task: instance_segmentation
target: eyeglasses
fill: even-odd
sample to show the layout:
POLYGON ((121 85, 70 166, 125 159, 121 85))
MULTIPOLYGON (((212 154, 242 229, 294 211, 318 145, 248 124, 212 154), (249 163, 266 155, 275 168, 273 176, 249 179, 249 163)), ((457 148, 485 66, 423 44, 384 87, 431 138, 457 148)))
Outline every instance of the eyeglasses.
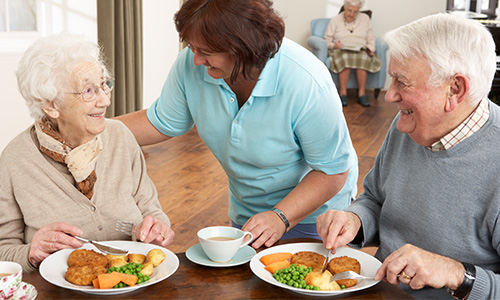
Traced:
POLYGON ((90 86, 85 88, 84 91, 77 93, 65 93, 68 94, 78 94, 82 96, 83 101, 87 102, 91 102, 95 100, 100 89, 101 90, 106 94, 108 94, 113 90, 114 84, 114 80, 111 78, 109 78, 107 79, 101 83, 101 86, 95 86, 97 85, 93 84, 90 86))

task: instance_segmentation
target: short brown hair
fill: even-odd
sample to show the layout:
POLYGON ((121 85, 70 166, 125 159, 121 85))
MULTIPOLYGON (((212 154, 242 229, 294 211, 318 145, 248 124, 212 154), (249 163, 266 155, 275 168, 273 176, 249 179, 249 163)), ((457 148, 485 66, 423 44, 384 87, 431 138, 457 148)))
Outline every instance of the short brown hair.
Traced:
POLYGON ((202 37, 211 51, 228 53, 235 58, 235 64, 230 77, 231 82, 235 81, 241 69, 244 78, 252 78, 250 71, 254 68, 263 69, 268 59, 273 57, 278 51, 281 45, 285 30, 284 22, 272 7, 272 2, 268 0, 187 0, 175 15, 174 19, 181 41, 187 41, 202 37))

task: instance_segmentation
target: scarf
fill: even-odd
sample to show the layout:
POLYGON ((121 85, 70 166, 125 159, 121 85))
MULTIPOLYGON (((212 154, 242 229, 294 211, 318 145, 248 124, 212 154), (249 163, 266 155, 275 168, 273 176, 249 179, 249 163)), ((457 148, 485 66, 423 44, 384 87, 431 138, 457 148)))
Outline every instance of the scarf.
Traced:
POLYGON ((95 183, 97 179, 95 168, 98 157, 102 150, 102 142, 99 134, 86 143, 74 148, 67 144, 58 130, 53 125, 48 118, 44 118, 40 121, 35 122, 36 133, 40 144, 41 151, 56 161, 67 165, 69 171, 75 179, 77 189, 90 200, 93 195, 95 183))

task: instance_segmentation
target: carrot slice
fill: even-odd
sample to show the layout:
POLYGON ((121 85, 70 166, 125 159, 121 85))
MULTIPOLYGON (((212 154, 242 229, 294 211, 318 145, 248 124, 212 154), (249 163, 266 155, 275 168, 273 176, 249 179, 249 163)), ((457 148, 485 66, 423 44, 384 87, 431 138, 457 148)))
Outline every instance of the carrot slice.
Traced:
POLYGON ((111 288, 122 281, 122 273, 117 272, 113 272, 111 273, 107 273, 98 275, 99 287, 101 289, 107 289, 111 288))
POLYGON ((119 273, 123 276, 122 277, 121 281, 129 286, 132 286, 136 284, 138 280, 138 277, 134 275, 130 274, 127 274, 119 273))
POLYGON ((265 269, 269 271, 270 273, 274 274, 275 271, 280 270, 284 268, 286 268, 290 266, 290 261, 288 260, 282 260, 284 261, 280 261, 272 263, 266 266, 265 265, 265 269))
POLYGON ((100 279, 96 278, 91 282, 93 283, 93 287, 97 289, 101 288, 99 286, 99 280, 100 279))
POLYGON ((266 255, 260 258, 260 261, 266 266, 272 263, 286 260, 292 257, 292 253, 285 252, 281 252, 279 253, 274 253, 266 255))

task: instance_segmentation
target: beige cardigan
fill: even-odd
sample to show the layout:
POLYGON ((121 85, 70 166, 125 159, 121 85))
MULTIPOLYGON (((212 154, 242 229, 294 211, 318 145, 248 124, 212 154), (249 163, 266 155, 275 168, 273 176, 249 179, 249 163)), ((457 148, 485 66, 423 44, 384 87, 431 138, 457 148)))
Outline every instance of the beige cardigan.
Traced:
POLYGON ((349 23, 345 27, 344 18, 344 11, 331 19, 326 29, 324 36, 328 46, 328 49, 333 49, 334 41, 340 40, 345 45, 353 47, 363 47, 375 52, 375 38, 373 34, 370 18, 364 13, 359 13, 353 23, 349 23), (348 29, 354 28, 352 34, 348 29))
POLYGON ((88 199, 76 189, 74 180, 64 164, 58 163, 39 151, 38 142, 33 125, 10 142, 4 150, 0 158, 0 260, 14 261, 20 263, 26 272, 32 271, 33 267, 28 262, 30 243, 35 233, 43 226, 55 222, 65 222, 81 228, 84 237, 95 240, 127 240, 131 238, 114 230, 115 222, 121 219, 139 224, 145 215, 152 215, 169 224, 169 219, 163 211, 157 197, 157 192, 146 171, 146 163, 141 150, 132 134, 121 122, 114 120, 106 120, 106 128, 102 135, 103 151, 99 157, 96 166, 97 181, 92 199, 88 199))

